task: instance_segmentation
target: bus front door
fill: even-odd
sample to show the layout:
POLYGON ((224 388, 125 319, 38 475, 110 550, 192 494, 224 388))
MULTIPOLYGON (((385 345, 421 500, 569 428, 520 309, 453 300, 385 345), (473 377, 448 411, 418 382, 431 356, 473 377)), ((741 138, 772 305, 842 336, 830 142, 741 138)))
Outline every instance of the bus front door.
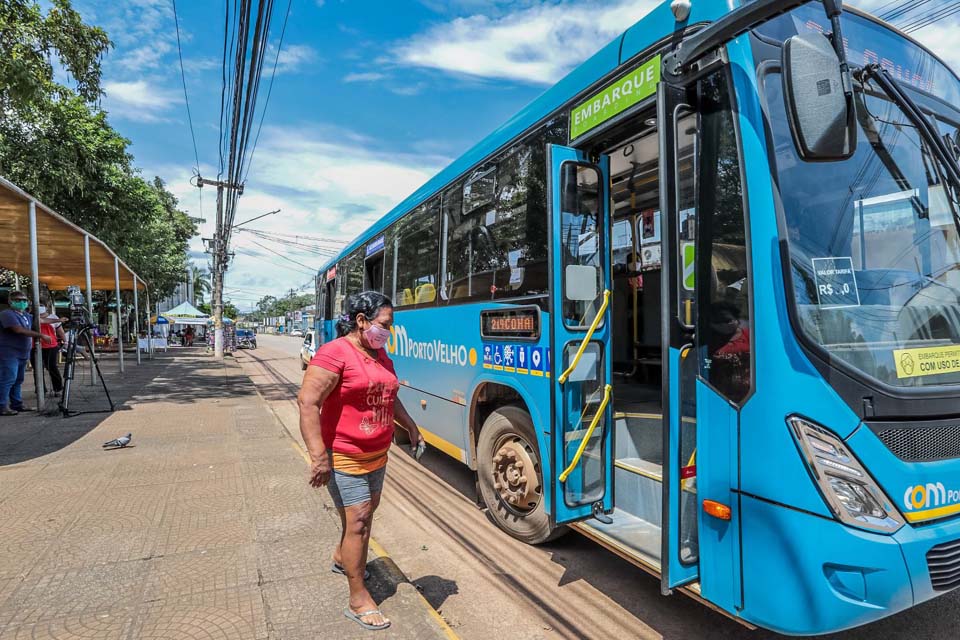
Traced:
POLYGON ((551 345, 546 369, 551 376, 551 522, 556 525, 595 516, 603 521, 609 520, 605 514, 613 509, 612 403, 609 305, 611 284, 609 260, 609 160, 603 156, 600 163, 590 163, 581 152, 567 147, 549 145, 551 233, 551 345))
POLYGON ((698 360, 695 349, 694 325, 696 314, 694 261, 696 232, 697 116, 685 89, 661 83, 658 94, 658 113, 660 146, 661 209, 664 213, 662 236, 662 275, 663 449, 664 453, 662 490, 661 589, 666 595, 672 589, 699 579, 696 443, 697 417, 696 387, 698 360))

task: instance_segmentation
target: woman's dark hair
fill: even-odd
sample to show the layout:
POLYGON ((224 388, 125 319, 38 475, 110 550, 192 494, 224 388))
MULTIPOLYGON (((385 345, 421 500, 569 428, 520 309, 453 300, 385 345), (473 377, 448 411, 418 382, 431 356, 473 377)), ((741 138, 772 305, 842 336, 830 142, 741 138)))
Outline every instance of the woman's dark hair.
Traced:
POLYGON ((346 303, 347 313, 340 318, 336 325, 338 337, 342 337, 354 331, 357 327, 356 316, 361 313, 369 320, 374 320, 383 308, 393 307, 392 301, 387 297, 375 291, 367 291, 348 296, 346 303))

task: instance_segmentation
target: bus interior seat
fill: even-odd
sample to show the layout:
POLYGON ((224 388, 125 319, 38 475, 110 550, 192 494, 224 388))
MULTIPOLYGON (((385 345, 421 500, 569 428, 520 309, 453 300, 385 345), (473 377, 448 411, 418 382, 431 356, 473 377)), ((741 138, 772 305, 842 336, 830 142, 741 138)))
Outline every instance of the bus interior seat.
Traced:
POLYGON ((436 286, 430 283, 426 283, 416 287, 415 304, 434 302, 436 298, 436 286))
POLYGON ((409 288, 405 288, 401 295, 401 306, 408 306, 414 304, 414 298, 413 294, 409 288))

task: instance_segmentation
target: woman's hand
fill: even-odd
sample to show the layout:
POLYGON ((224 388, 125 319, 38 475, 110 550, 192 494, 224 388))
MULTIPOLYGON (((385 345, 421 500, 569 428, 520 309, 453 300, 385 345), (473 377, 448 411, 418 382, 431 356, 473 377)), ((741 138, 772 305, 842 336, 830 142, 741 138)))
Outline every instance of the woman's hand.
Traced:
POLYGON ((331 463, 329 455, 325 453, 314 461, 311 465, 309 484, 313 487, 318 488, 324 487, 329 483, 331 472, 331 463))
POLYGON ((415 445, 412 446, 412 455, 418 462, 425 452, 426 448, 426 442, 422 435, 417 430, 418 439, 415 445))
POLYGON ((415 421, 409 414, 402 403, 399 398, 395 398, 394 411, 396 422, 400 424, 408 433, 411 446, 411 452, 417 461, 421 458, 426 448, 426 443, 415 421))

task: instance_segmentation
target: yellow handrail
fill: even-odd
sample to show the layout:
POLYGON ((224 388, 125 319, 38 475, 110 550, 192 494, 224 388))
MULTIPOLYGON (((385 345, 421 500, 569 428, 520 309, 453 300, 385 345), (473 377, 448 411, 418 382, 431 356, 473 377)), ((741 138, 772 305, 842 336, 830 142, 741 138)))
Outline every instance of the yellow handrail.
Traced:
POLYGON ((603 318, 609 305, 611 293, 611 290, 605 290, 603 303, 595 318, 585 336, 576 354, 568 368, 559 376, 558 381, 561 385, 565 383, 569 376, 576 368, 586 348, 603 318))
POLYGON ((565 482, 570 473, 574 470, 579 463, 591 436, 605 414, 607 406, 608 406, 612 395, 612 385, 606 384, 604 391, 604 397, 598 410, 591 422, 584 437, 569 466, 560 474, 559 479, 561 483, 565 482))

